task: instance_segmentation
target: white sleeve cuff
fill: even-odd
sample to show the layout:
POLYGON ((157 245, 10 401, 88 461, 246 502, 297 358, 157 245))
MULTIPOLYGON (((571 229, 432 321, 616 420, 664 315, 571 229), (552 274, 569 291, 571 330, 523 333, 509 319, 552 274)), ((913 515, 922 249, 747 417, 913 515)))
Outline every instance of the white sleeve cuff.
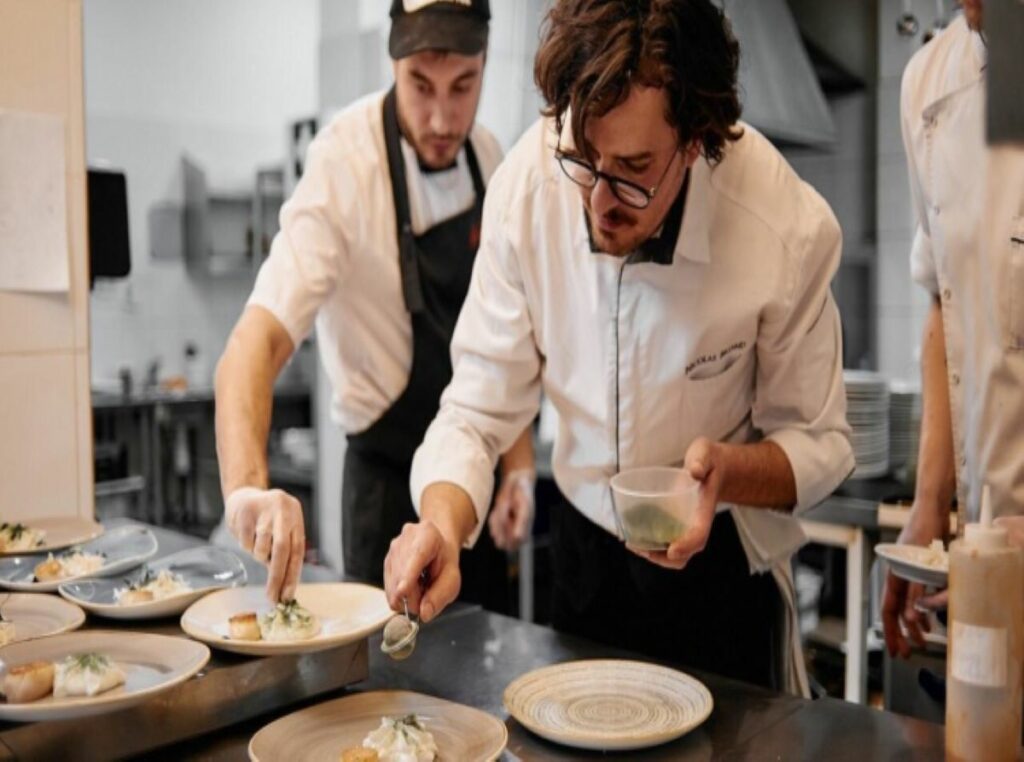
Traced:
POLYGON ((477 519, 476 525, 463 546, 468 549, 474 546, 485 526, 494 488, 494 466, 480 447, 474 445, 472 439, 457 430, 449 429, 443 433, 429 431, 423 443, 417 450, 414 457, 410 477, 411 494, 416 513, 420 515, 422 494, 427 487, 434 483, 447 482, 462 488, 471 498, 477 519))
POLYGON ((821 503, 853 472, 855 465, 854 455, 848 438, 841 431, 810 432, 790 428, 774 431, 765 438, 778 445, 786 455, 793 471, 796 488, 797 501, 792 514, 797 515, 821 503))

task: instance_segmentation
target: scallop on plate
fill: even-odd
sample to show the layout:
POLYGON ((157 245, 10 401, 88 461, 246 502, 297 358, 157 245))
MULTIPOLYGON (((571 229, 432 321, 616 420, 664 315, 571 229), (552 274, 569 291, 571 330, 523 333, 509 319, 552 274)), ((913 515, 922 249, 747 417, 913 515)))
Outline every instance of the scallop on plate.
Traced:
POLYGON ((206 546, 182 551, 145 564, 124 577, 82 580, 60 584, 60 595, 93 614, 113 619, 128 620, 140 620, 179 615, 198 599, 216 590, 244 585, 247 579, 245 567, 234 553, 220 548, 206 546))
POLYGON ((93 540, 58 553, 13 556, 0 558, 0 587, 21 592, 55 592, 61 584, 81 579, 115 575, 129 570, 141 564, 156 554, 158 550, 157 540, 150 530, 141 526, 129 525, 113 529, 93 540))
POLYGON ((193 603, 181 617, 181 627, 190 636, 222 650, 257 656, 314 652, 352 643, 380 630, 392 615, 383 590, 359 583, 321 583, 298 585, 294 605, 275 607, 268 601, 263 587, 248 586, 214 592, 193 603), (296 622, 293 637, 289 637, 287 623, 296 622))
POLYGON ((139 704, 191 678, 205 666, 210 657, 209 647, 186 638, 134 632, 89 630, 62 634, 0 647, 0 681, 9 695, 7 700, 0 702, 0 720, 18 722, 69 719, 100 714, 139 704), (84 695, 60 695, 67 692, 84 695))

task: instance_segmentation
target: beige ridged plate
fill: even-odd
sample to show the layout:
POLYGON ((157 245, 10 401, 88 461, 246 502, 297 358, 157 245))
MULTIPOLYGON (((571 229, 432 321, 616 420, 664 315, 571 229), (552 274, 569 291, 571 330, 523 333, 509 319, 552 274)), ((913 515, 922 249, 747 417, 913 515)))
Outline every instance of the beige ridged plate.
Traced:
POLYGON ((323 583, 299 585, 296 591, 296 600, 320 619, 320 631, 315 637, 304 640, 275 642, 232 639, 229 635, 229 618, 236 614, 251 611, 260 615, 272 609, 263 587, 248 586, 214 592, 191 605, 181 617, 181 627, 190 636, 221 649, 243 654, 260 656, 314 652, 344 645, 357 641, 381 629, 394 612, 390 609, 383 590, 371 586, 354 583, 323 583))
POLYGON ((648 663, 620 660, 583 660, 550 666, 532 671, 513 681, 504 692, 504 704, 510 714, 530 731, 550 741, 582 749, 618 751, 646 748, 674 740, 700 725, 712 712, 713 700, 709 690, 695 678, 678 671, 648 663))
POLYGON ((497 759, 506 746, 508 737, 505 725, 495 717, 476 709, 430 696, 404 691, 377 691, 351 695, 301 710, 270 723, 255 734, 249 743, 249 757, 255 762, 338 762, 344 750, 361 746, 364 738, 381 725, 382 718, 415 714, 433 736, 438 748, 438 761, 487 762, 497 759))
POLYGON ((9 593, 0 595, 0 617, 14 625, 14 636, 9 643, 14 643, 58 634, 74 630, 80 627, 85 621, 85 613, 81 608, 74 604, 52 595, 37 594, 9 593))
POLYGON ((45 553, 59 550, 91 540, 101 535, 104 531, 103 526, 93 520, 76 517, 47 517, 23 521, 25 525, 45 532, 43 544, 27 550, 0 551, 0 555, 21 555, 31 553, 45 553))
POLYGON ((17 722, 69 719, 106 713, 138 704, 189 679, 205 666, 210 657, 210 650, 204 645, 185 638, 123 631, 89 631, 62 634, 0 647, 0 680, 9 668, 35 661, 58 661, 70 655, 94 652, 105 655, 125 672, 126 684, 92 697, 55 698, 51 695, 33 702, 18 704, 0 703, 0 719, 17 722))

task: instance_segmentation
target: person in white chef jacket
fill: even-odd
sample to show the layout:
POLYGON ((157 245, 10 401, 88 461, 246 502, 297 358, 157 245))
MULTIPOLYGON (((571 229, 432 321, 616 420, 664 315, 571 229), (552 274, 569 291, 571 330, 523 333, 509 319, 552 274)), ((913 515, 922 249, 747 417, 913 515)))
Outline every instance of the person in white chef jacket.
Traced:
MULTIPOLYGON (((922 357, 923 413, 915 501, 900 542, 923 545, 948 535, 950 510, 954 497, 958 499, 960 521, 977 521, 983 484, 990 486, 996 520, 1009 525, 1011 536, 1024 546, 1024 449, 1021 435, 1024 418, 1024 144, 986 145, 986 46, 982 31, 983 0, 962 0, 963 14, 915 55, 906 68, 902 83, 901 118, 917 226, 911 253, 912 276, 931 294, 932 302, 924 333, 922 357)), ((923 645, 922 631, 928 628, 925 608, 943 604, 943 597, 922 601, 922 587, 888 575, 883 606, 885 637, 891 655, 909 656, 912 644, 923 645)))
POLYGON ((460 583, 457 560, 461 548, 473 545, 485 523, 495 459, 535 414, 542 391, 558 410, 552 469, 566 502, 552 512, 552 618, 556 628, 649 655, 792 692, 807 693, 793 603, 790 556, 805 541, 795 515, 824 499, 855 467, 845 415, 840 320, 829 286, 841 255, 841 230, 825 201, 796 175, 767 139, 739 120, 737 85, 738 46, 722 13, 710 0, 658 3, 629 0, 560 0, 549 13, 534 70, 548 113, 525 134, 493 177, 485 207, 481 250, 453 342, 454 377, 413 463, 411 489, 421 517, 394 542, 385 565, 385 585, 392 607, 407 604, 429 622, 456 596, 460 583), (702 483, 698 519, 665 553, 633 553, 620 541, 608 481, 617 472, 639 466, 682 464, 702 483))
MULTIPOLYGON (((268 487, 266 451, 274 378, 316 322, 318 350, 333 387, 331 415, 347 434, 341 506, 345 575, 380 584, 389 540, 415 515, 407 487, 412 457, 438 407, 440 395, 451 376, 449 342, 468 287, 478 243, 485 184, 502 158, 495 137, 474 121, 482 85, 490 16, 488 0, 393 0, 389 44, 396 80, 391 91, 369 95, 340 112, 316 137, 309 149, 304 174, 281 213, 281 230, 219 364, 216 378, 217 440, 227 525, 245 548, 269 566, 267 591, 272 600, 293 598, 306 548, 301 507, 294 497, 268 487)), ((494 523, 495 543, 508 547, 523 539, 532 510, 533 456, 528 421, 524 421, 517 441, 504 444, 503 485, 496 502, 503 520, 494 523)), ((506 598, 500 583, 508 575, 505 556, 486 543, 465 559, 468 598, 500 610, 506 598)))

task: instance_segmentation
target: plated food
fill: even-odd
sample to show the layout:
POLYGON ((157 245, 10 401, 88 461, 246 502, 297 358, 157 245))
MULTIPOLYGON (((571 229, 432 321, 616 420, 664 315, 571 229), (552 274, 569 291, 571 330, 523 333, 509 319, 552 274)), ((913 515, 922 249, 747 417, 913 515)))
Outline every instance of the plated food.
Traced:
POLYGON ((28 703, 52 694, 54 697, 93 696, 124 684, 125 680, 124 672, 108 656, 98 653, 71 654, 56 662, 37 661, 11 668, 6 674, 0 687, 7 703, 28 703))
POLYGON ((280 602, 268 612, 258 616, 256 612, 248 611, 233 615, 228 620, 229 636, 234 639, 251 641, 262 640, 274 642, 283 642, 307 640, 316 636, 320 629, 319 618, 294 600, 284 602, 280 602))
POLYGON ((932 587, 943 588, 948 585, 948 555, 941 540, 935 540, 927 547, 890 543, 883 543, 875 546, 875 551, 878 556, 886 560, 894 575, 903 579, 932 587))
POLYGON ((505 724, 496 717, 474 708, 426 695, 404 691, 374 691, 354 694, 306 708, 270 723, 254 735, 249 745, 249 757, 257 762, 286 759, 297 762, 389 762, 457 760, 461 762, 488 762, 499 758, 506 745, 508 736, 505 724))
POLYGON ((37 564, 34 570, 34 580, 40 582, 49 582, 73 578, 84 577, 95 573, 101 569, 105 562, 105 556, 100 553, 91 553, 77 548, 55 556, 51 553, 46 560, 37 564))
POLYGON ((372 752, 371 758, 383 762, 433 762, 438 756, 438 748, 433 736, 416 714, 410 714, 402 717, 386 717, 382 718, 380 727, 368 734, 360 748, 345 751, 343 755, 357 756, 352 752, 368 751, 372 752))
POLYGON ((0 527, 0 553, 13 553, 29 551, 44 545, 45 531, 18 523, 1 522, 0 527))
POLYGON ((0 721, 35 721, 72 718, 93 715, 137 704, 188 679, 207 663, 210 653, 206 646, 184 638, 129 632, 86 631, 69 633, 0 647, 0 684, 6 699, 0 703, 0 721))
POLYGON ((104 530, 103 526, 91 519, 75 517, 33 517, 29 522, 22 522, 7 520, 0 520, 0 555, 52 552, 87 542, 101 535, 104 530))
POLYGON ((0 587, 25 592, 53 592, 64 582, 96 576, 107 576, 121 573, 135 567, 155 555, 158 549, 156 538, 149 529, 138 525, 128 525, 114 529, 87 543, 63 552, 44 555, 22 555, 0 558, 0 587))
POLYGON ((204 546, 176 553, 145 564, 125 578, 91 579, 60 584, 59 591, 61 595, 91 613, 110 618, 126 620, 140 620, 179 615, 193 602, 211 591, 244 584, 247 578, 245 567, 234 553, 216 547, 204 546))
POLYGON ((645 748, 669 742, 696 728, 709 716, 713 708, 712 696, 706 687, 693 677, 673 669, 643 662, 623 660, 580 660, 537 669, 513 681, 504 692, 504 704, 510 714, 531 732, 550 741, 578 748, 605 751, 625 751, 645 748))
POLYGON ((139 579, 133 580, 126 580, 128 586, 115 589, 114 594, 116 603, 121 606, 126 606, 163 600, 170 597, 191 591, 192 587, 182 576, 168 569, 163 569, 155 573, 144 565, 143 573, 139 579))
POLYGON ((361 639, 381 629, 392 613, 382 590, 366 585, 351 583, 302 584, 297 588, 295 601, 274 606, 266 599, 263 587, 248 586, 215 592, 193 603, 182 616, 181 625, 187 634, 217 648, 250 655, 266 655, 311 652, 344 645, 361 639))

